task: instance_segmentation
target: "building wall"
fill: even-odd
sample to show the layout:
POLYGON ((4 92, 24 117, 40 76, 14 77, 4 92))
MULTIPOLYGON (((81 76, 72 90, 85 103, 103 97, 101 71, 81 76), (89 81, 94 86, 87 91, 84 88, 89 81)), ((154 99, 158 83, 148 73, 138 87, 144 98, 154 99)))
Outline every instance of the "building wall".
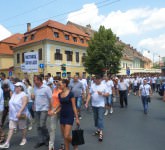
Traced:
POLYGON ((58 42, 48 40, 34 44, 31 44, 28 46, 19 47, 17 50, 14 50, 14 61, 15 71, 15 75, 21 78, 25 77, 24 76, 24 73, 22 72, 20 68, 21 64, 23 64, 22 59, 22 53, 25 52, 31 52, 32 50, 37 51, 41 48, 42 48, 42 60, 38 62, 40 63, 38 64, 45 64, 45 68, 43 69, 39 68, 38 71, 38 73, 33 73, 36 74, 43 73, 45 74, 50 73, 55 76, 60 73, 61 73, 62 76, 61 66, 62 64, 66 64, 66 72, 71 74, 69 75, 73 76, 75 73, 79 73, 80 75, 85 72, 84 69, 82 62, 82 59, 83 53, 86 53, 86 48, 73 45, 66 44, 58 42), (61 60, 55 60, 54 56, 56 51, 56 49, 60 49, 60 53, 63 55, 63 59, 61 60), (66 50, 71 51, 73 52, 72 61, 67 61, 65 52, 66 50), (79 63, 76 62, 76 52, 79 52, 79 63), (17 62, 17 53, 20 53, 20 62, 18 65, 17 62))
POLYGON ((9 68, 13 66, 13 60, 14 62, 13 57, 14 56, 10 56, 0 55, 0 69, 5 69, 9 68))

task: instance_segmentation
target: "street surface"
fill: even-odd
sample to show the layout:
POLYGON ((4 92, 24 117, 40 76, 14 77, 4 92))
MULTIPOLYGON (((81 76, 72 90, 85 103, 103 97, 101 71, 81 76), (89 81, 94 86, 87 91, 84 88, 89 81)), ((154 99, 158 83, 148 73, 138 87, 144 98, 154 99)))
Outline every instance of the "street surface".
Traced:
MULTIPOLYGON (((157 93, 155 93, 149 106, 149 111, 148 115, 143 114, 142 104, 140 98, 137 96, 130 95, 128 98, 128 107, 121 109, 119 106, 119 100, 114 104, 114 113, 105 117, 105 123, 104 138, 103 142, 99 143, 97 137, 92 135, 94 131, 93 121, 92 110, 87 111, 83 108, 83 118, 81 121, 81 128, 84 129, 85 141, 85 145, 80 146, 78 150, 165 150, 165 130, 164 132, 165 125, 165 104, 157 93)), ((21 136, 20 133, 15 133, 11 141, 11 145, 10 150, 34 150, 34 146, 37 140, 35 126, 32 131, 29 131, 27 136, 28 142, 25 146, 21 147, 19 144, 21 140, 21 136)), ((55 144, 57 149, 59 148, 61 140, 60 132, 59 127, 57 129, 56 140, 55 144)), ((38 150, 49 150, 45 145, 38 150)))

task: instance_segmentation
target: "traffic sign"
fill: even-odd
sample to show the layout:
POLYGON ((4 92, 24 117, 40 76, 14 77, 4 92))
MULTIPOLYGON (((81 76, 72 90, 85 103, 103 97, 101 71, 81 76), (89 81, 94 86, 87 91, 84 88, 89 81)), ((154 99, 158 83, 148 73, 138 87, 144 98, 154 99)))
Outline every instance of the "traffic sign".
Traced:
POLYGON ((127 76, 131 75, 130 74, 130 69, 128 67, 126 71, 127 76))
POLYGON ((9 76, 12 76, 12 71, 9 71, 9 76))
POLYGON ((40 68, 44 69, 43 68, 45 67, 44 64, 40 64, 40 66, 39 64, 40 68))
POLYGON ((66 77, 66 73, 62 73, 62 77, 66 77))

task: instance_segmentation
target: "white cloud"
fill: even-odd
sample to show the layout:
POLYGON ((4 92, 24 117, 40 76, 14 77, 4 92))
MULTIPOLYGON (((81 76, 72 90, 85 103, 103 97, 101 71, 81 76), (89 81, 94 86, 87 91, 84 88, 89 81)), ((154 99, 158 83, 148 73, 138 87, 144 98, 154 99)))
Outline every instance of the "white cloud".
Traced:
POLYGON ((154 54, 155 59, 158 59, 159 54, 161 57, 165 56, 165 34, 163 34, 158 37, 150 38, 148 38, 144 39, 140 41, 138 45, 140 46, 138 47, 143 47, 143 49, 147 50, 145 51, 150 51, 150 54, 147 54, 151 57, 153 57, 154 54))
POLYGON ((107 15, 106 16, 99 14, 99 10, 97 6, 93 3, 92 4, 88 4, 84 5, 82 9, 78 11, 69 14, 67 20, 83 25, 91 24, 92 27, 97 30, 98 29, 100 25, 104 25, 107 28, 111 28, 116 35, 117 33, 117 36, 128 35, 136 35, 143 34, 154 29, 161 29, 165 27, 165 8, 156 9, 146 8, 137 8, 128 10, 124 12, 125 11, 119 11, 121 10, 111 12, 107 15))
POLYGON ((0 40, 2 40, 10 36, 11 36, 11 32, 7 30, 4 26, 0 25, 0 40))
POLYGON ((93 2, 92 4, 88 4, 84 5, 82 9, 78 11, 71 13, 68 15, 68 19, 66 20, 70 21, 86 26, 86 25, 91 24, 94 29, 95 27, 95 29, 99 27, 101 22, 105 19, 105 17, 101 15, 99 15, 99 11, 97 7, 93 2))

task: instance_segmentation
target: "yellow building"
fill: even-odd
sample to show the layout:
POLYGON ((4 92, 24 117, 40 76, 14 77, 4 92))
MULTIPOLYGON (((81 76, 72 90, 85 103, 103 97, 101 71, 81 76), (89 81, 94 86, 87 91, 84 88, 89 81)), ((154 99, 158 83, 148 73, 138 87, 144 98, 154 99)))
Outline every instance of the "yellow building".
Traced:
POLYGON ((7 75, 5 76, 12 75, 13 71, 13 63, 14 65, 13 54, 12 47, 16 46, 20 41, 23 36, 22 34, 15 34, 1 41, 0 42, 0 72, 3 72, 7 75))
POLYGON ((39 67, 37 75, 38 74, 44 73, 45 74, 50 73, 54 76, 59 75, 57 76, 62 76, 63 71, 61 70, 61 66, 62 64, 66 64, 66 72, 67 76, 72 76, 75 74, 80 74, 78 75, 86 74, 86 73, 83 66, 83 60, 86 54, 86 49, 88 45, 87 41, 89 40, 89 36, 74 26, 72 25, 64 25, 60 23, 50 20, 32 29, 30 28, 30 24, 28 24, 26 33, 24 33, 24 36, 21 41, 17 46, 13 48, 14 54, 14 67, 15 75, 19 77, 23 78, 24 73, 21 69, 21 65, 24 64, 24 54, 28 52, 38 52, 39 64, 44 64, 44 69, 43 69, 39 67))

